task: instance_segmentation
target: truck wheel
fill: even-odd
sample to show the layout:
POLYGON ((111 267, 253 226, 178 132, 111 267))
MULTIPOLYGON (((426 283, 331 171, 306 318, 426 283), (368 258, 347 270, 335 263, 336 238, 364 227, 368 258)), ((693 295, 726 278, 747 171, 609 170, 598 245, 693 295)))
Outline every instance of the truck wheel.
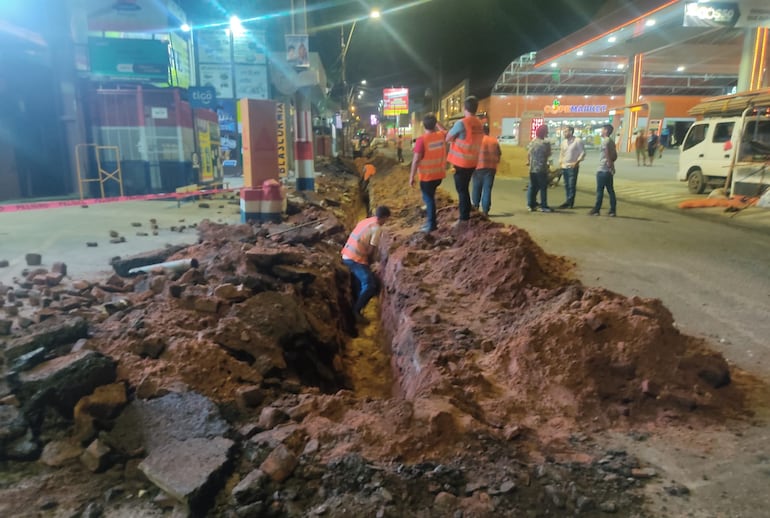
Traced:
POLYGON ((700 169, 694 169, 688 177, 688 189, 691 194, 701 194, 704 192, 706 185, 706 181, 700 169))

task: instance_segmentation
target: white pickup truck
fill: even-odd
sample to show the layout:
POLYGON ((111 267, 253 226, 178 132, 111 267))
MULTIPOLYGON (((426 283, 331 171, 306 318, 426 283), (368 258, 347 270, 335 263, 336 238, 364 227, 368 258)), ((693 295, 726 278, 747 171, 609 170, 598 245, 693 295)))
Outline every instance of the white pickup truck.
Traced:
POLYGON ((728 96, 707 100, 690 110, 691 114, 703 116, 703 120, 695 122, 687 132, 681 147, 677 179, 687 182, 689 191, 694 194, 702 194, 707 187, 728 187, 733 195, 759 196, 770 184, 770 90, 748 94, 728 96))

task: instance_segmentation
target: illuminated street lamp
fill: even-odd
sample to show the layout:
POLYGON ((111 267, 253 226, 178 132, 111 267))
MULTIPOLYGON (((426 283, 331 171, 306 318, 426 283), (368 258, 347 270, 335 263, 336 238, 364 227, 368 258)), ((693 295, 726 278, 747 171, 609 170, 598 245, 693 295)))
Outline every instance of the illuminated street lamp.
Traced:
MULTIPOLYGON (((343 103, 345 103, 345 107, 350 107, 351 112, 355 109, 352 107, 353 97, 355 90, 355 86, 348 88, 346 72, 346 58, 350 45, 358 20, 356 18, 352 24, 346 39, 343 24, 340 28, 341 54, 341 77, 343 85, 343 103)), ((374 9, 370 11, 369 18, 378 20, 381 16, 380 10, 374 9)), ((344 151, 344 143, 348 136, 343 129, 343 153, 344 151)), ((365 84, 365 79, 360 83, 365 84)))
POLYGON ((244 35, 246 31, 239 17, 234 15, 230 17, 229 24, 230 29, 232 32, 233 36, 238 37, 244 35))
MULTIPOLYGON (((346 40, 344 33, 344 26, 341 26, 340 30, 341 42, 341 76, 345 93, 348 93, 346 73, 346 57, 358 20, 354 20, 351 27, 346 40)), ((375 9, 370 12, 369 18, 373 19, 377 19, 381 17, 381 12, 375 9)), ((361 82, 365 85, 365 80, 361 82)))

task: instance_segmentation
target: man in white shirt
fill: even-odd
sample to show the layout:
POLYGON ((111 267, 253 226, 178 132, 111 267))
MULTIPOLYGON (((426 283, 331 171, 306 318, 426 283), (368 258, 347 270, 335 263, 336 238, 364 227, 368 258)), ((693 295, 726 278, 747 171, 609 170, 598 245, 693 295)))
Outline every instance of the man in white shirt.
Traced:
POLYGON ((584 145, 581 139, 574 136, 574 127, 568 126, 564 131, 564 138, 561 144, 560 157, 560 164, 566 192, 566 201, 558 207, 561 209, 568 208, 574 208, 574 202, 576 190, 576 186, 579 168, 579 164, 585 157, 584 145))

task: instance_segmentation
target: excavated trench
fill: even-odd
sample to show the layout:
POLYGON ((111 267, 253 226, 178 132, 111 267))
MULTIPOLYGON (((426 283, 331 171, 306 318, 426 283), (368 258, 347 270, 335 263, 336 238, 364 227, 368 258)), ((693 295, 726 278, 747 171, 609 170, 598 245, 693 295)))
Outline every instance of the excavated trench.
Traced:
MULTIPOLYGON (((419 191, 408 187, 408 170, 381 156, 374 157, 378 172, 363 188, 357 173, 364 163, 324 162, 316 193, 290 194, 288 221, 277 225, 199 225, 199 242, 169 259, 197 258, 202 267, 179 274, 152 273, 129 279, 116 276, 97 283, 71 282, 47 308, 53 323, 77 317, 86 320, 88 332, 58 343, 21 370, 19 390, 0 386, 0 514, 24 516, 55 508, 59 514, 95 512, 154 516, 181 505, 189 515, 232 516, 603 516, 644 517, 641 489, 649 472, 623 451, 606 449, 596 435, 608 429, 654 433, 659 426, 703 426, 741 414, 745 405, 740 376, 703 342, 679 333, 668 310, 658 300, 625 297, 602 289, 586 287, 570 276, 570 262, 547 254, 522 230, 473 216, 467 228, 452 228, 457 212, 448 196, 439 193, 439 230, 428 235, 416 231, 423 221, 419 191), (381 247, 382 294, 365 309, 370 325, 354 323, 350 274, 339 261, 339 250, 356 222, 377 205, 389 205, 393 214, 381 247), (38 392, 41 375, 85 352, 113 366, 115 400, 105 401, 81 367, 75 392, 65 378, 55 376, 38 392), (54 417, 49 408, 62 390, 78 406, 69 415, 54 417), (106 452, 100 457, 90 481, 78 460, 84 449, 106 452), (204 470, 218 454, 224 458, 204 482, 185 493, 193 474, 204 470), (19 452, 25 452, 22 476, 12 474, 19 452), (44 422, 24 423, 30 404, 44 422), (76 338, 85 338, 73 353, 67 354, 76 338)), ((5 344, 5 358, 35 331, 34 326, 5 344)))

